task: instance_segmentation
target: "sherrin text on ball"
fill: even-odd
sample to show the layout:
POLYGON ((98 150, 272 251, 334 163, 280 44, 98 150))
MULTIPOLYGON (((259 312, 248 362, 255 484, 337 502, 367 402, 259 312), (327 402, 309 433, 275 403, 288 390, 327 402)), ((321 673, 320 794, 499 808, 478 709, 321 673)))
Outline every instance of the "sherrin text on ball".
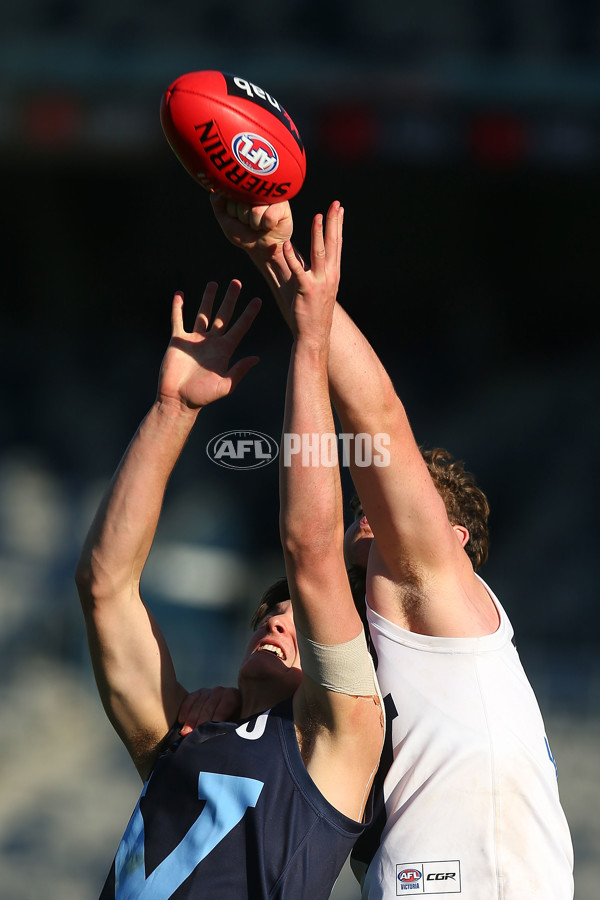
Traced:
POLYGON ((161 100, 160 117, 163 130, 172 149, 190 175, 205 189, 221 193, 234 200, 253 205, 268 204, 291 198, 301 189, 306 173, 306 155, 298 129, 284 107, 268 92, 244 78, 214 70, 204 70, 181 75, 166 89, 161 100))

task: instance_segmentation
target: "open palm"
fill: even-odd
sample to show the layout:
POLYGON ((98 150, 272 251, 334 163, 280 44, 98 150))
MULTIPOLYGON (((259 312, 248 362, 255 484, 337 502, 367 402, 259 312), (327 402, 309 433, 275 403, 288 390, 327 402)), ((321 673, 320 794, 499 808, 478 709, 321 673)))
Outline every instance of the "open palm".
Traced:
POLYGON ((212 312, 218 286, 215 282, 209 282, 206 286, 192 332, 186 332, 183 323, 183 292, 175 292, 172 308, 172 335, 163 360, 159 377, 158 396, 162 401, 176 402, 193 409, 198 409, 231 393, 246 374, 259 361, 257 356, 249 356, 241 359, 230 367, 230 359, 254 320, 260 308, 261 302, 257 297, 251 300, 234 323, 230 324, 241 289, 241 283, 234 279, 229 285, 222 302, 213 319, 212 312))

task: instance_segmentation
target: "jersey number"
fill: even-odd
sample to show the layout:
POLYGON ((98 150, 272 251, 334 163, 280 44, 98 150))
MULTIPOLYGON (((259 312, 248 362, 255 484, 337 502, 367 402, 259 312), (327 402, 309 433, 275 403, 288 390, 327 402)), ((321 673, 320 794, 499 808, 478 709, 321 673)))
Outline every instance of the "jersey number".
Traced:
POLYGON ((154 870, 146 879, 145 872, 144 825, 139 803, 146 792, 148 781, 144 787, 115 857, 115 900, 167 900, 189 876, 197 866, 242 819, 247 809, 256 805, 263 786, 262 782, 249 778, 213 773, 201 772, 198 779, 198 798, 206 800, 204 808, 181 842, 154 870))

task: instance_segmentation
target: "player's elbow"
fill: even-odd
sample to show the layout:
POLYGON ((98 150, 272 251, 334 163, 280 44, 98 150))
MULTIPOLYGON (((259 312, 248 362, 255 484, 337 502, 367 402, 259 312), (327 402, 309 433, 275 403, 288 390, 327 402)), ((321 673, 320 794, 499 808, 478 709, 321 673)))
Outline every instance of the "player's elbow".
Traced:
POLYGON ((289 517, 284 516, 280 517, 280 535, 282 547, 287 558, 292 560, 298 565, 308 562, 314 563, 318 560, 331 555, 335 548, 343 548, 343 529, 339 522, 314 515, 307 521, 297 519, 293 520, 289 517))
POLYGON ((80 600, 84 613, 90 612, 102 605, 104 601, 111 600, 120 591, 117 579, 94 557, 82 552, 74 573, 75 582, 80 600))
POLYGON ((83 598, 92 594, 92 588, 93 580, 92 567, 89 558, 82 553, 80 556, 75 569, 74 578, 78 593, 83 603, 83 598))
POLYGON ((86 619, 95 612, 101 603, 102 591, 94 574, 92 566, 84 562, 80 561, 75 570, 75 582, 82 610, 86 619))

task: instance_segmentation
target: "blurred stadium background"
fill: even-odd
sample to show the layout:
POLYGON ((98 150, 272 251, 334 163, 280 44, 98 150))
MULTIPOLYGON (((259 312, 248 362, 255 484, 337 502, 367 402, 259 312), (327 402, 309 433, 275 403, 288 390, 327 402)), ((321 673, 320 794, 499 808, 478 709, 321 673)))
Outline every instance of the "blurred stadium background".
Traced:
MULTIPOLYGON (((596 900, 600 887, 598 581, 598 269, 600 180, 600 6, 592 0, 422 0, 418 3, 346 0, 262 0, 226 8, 219 2, 20 0, 0 12, 0 276, 2 288, 0 451, 0 897, 7 900, 94 900, 140 788, 128 759, 104 718, 93 684, 72 572, 96 503, 138 422, 152 401, 160 359, 167 340, 172 290, 184 288, 190 315, 207 279, 242 278, 247 296, 266 291, 250 264, 221 238, 205 195, 174 158, 159 128, 158 107, 163 89, 182 72, 213 67, 233 72, 261 85, 288 108, 303 134, 308 156, 307 184, 293 205, 301 248, 313 213, 339 198, 347 209, 341 300, 378 349, 405 400, 420 443, 446 446, 474 470, 491 500, 492 555, 483 572, 512 616, 520 652, 544 711, 576 852, 576 898, 596 900)), ((282 570, 278 547, 276 466, 249 473, 218 469, 205 457, 206 442, 222 430, 246 428, 279 437, 289 336, 269 303, 245 346, 263 358, 232 399, 205 414, 174 475, 145 581, 145 594, 168 635, 181 679, 190 687, 232 681, 256 598, 282 570)), ((337 900, 356 899, 358 891, 345 871, 336 889, 337 900)))

